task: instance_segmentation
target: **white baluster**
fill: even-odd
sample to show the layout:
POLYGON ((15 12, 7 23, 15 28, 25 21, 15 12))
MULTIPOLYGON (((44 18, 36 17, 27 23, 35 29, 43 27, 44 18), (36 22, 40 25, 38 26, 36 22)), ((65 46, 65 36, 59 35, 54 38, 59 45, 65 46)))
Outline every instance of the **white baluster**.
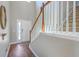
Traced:
POLYGON ((47 4, 46 8, 47 6, 47 32, 49 32, 49 6, 47 4))
POLYGON ((55 30, 55 2, 53 2, 53 33, 55 30))
POLYGON ((49 28, 48 32, 50 32, 50 25, 51 27, 50 20, 50 3, 48 6, 48 18, 49 24, 49 28))
POLYGON ((61 21, 60 19, 61 23, 61 31, 63 31, 63 2, 61 2, 61 21))
POLYGON ((49 4, 50 10, 49 8, 50 16, 49 14, 50 18, 50 33, 51 31, 51 3, 49 4))
POLYGON ((67 0, 67 4, 66 13, 66 32, 70 31, 69 30, 69 20, 68 22, 69 18, 69 2, 67 0))
POLYGON ((48 16, 47 18, 48 14, 48 9, 46 5, 45 10, 45 17, 44 15, 45 19, 45 23, 46 33, 48 29, 48 25, 47 27, 48 23, 47 20, 48 22, 48 16))
POLYGON ((46 26, 47 28, 46 23, 47 25, 46 20, 47 22, 46 15, 47 17, 46 13, 47 11, 46 10, 46 6, 44 9, 44 15, 45 27, 45 33, 46 31, 46 26))
POLYGON ((51 4, 51 32, 53 32, 53 28, 54 24, 53 26, 54 22, 54 20, 53 22, 54 18, 54 14, 53 16, 54 12, 54 5, 52 1, 51 4))
POLYGON ((76 32, 76 2, 74 0, 73 5, 73 20, 72 27, 73 25, 72 31, 75 32, 76 32))
POLYGON ((56 33, 57 27, 57 2, 56 0, 54 7, 55 5, 54 10, 54 30, 56 33))
POLYGON ((59 31, 59 2, 57 2, 57 31, 59 31))

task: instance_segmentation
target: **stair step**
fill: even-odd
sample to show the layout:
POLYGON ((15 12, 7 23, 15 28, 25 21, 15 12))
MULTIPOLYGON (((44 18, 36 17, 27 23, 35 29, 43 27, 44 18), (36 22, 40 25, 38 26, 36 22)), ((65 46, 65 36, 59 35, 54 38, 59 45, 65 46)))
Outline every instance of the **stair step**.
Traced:
MULTIPOLYGON (((74 18, 70 16, 69 19, 72 20, 74 18)), ((76 19, 79 19, 79 16, 76 16, 76 19)))
POLYGON ((79 32, 79 28, 78 29, 77 27, 76 32, 79 32))
MULTIPOLYGON (((76 9, 76 32, 79 32, 79 6, 77 6, 76 9)), ((73 11, 69 17, 69 31, 72 32, 72 28, 73 16, 73 11)), ((66 21, 63 26, 63 31, 66 31, 66 21)))
MULTIPOLYGON (((69 32, 72 32, 72 27, 69 27, 69 32)), ((65 28, 64 26, 63 31, 66 31, 66 27, 65 28)))
MULTIPOLYGON (((77 10, 76 11, 76 15, 79 16, 79 9, 77 10)), ((72 16, 73 16, 73 12, 69 15, 72 16)))
POLYGON ((76 16, 79 16, 79 12, 76 12, 76 16))
MULTIPOLYGON (((79 27, 79 22, 76 22, 76 27, 79 27)), ((72 27, 72 23, 69 23, 69 27, 72 27)))
MULTIPOLYGON (((72 27, 72 22, 69 22, 69 27, 72 27)), ((76 22, 76 27, 79 27, 79 22, 76 22)), ((63 27, 66 27, 66 23, 64 23, 63 27)))
MULTIPOLYGON (((69 23, 70 23, 74 20, 71 19, 69 19, 69 23)), ((76 22, 79 22, 79 19, 76 19, 76 22)))
POLYGON ((76 6, 76 8, 79 8, 79 6, 76 6))
POLYGON ((76 12, 79 12, 79 8, 78 9, 77 7, 76 12))
POLYGON ((33 54, 28 45, 29 43, 22 42, 22 43, 11 44, 9 50, 8 57, 33 57, 33 54), (18 53, 17 54, 17 52, 18 52, 18 53))
MULTIPOLYGON (((69 27, 69 32, 72 32, 72 27, 69 27)), ((76 32, 79 32, 79 27, 76 27, 76 32)), ((65 28, 64 26, 63 31, 66 31, 66 27, 65 28)))

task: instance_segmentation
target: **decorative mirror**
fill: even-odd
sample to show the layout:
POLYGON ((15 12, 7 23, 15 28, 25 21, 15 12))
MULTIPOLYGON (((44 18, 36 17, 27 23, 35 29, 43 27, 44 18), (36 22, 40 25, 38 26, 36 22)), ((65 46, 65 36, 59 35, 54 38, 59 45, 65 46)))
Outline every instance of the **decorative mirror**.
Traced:
POLYGON ((0 9, 0 24, 2 29, 5 29, 6 27, 6 10, 4 6, 1 6, 0 9))

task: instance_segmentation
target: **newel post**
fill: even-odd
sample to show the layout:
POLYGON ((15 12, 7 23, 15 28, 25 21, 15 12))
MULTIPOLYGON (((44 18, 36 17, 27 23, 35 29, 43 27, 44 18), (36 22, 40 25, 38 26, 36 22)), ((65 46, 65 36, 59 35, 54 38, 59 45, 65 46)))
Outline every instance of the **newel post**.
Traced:
POLYGON ((42 32, 45 32, 45 28, 44 17, 44 3, 42 3, 42 32))

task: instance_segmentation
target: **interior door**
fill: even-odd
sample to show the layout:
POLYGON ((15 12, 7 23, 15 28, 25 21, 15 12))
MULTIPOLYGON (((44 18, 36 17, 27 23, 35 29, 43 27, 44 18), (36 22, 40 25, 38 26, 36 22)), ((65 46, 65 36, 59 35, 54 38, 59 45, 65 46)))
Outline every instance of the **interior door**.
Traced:
POLYGON ((18 31, 18 38, 17 36, 18 40, 16 41, 29 41, 29 33, 31 26, 31 21, 21 20, 19 20, 18 23, 17 30, 18 28, 17 33, 18 31))

